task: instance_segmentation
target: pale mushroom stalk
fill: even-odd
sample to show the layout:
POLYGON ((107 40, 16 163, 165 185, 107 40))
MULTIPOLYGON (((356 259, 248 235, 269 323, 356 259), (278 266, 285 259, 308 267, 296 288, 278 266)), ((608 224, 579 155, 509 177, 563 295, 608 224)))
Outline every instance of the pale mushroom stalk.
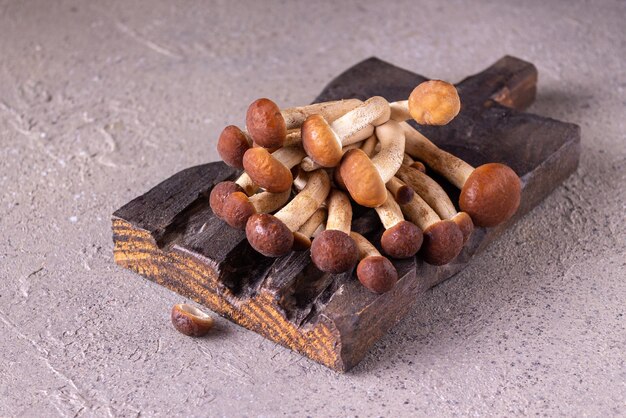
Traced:
POLYGON ((244 230, 249 217, 257 213, 270 213, 275 211, 287 203, 291 194, 291 190, 290 189, 279 193, 273 193, 265 191, 248 197, 247 195, 241 192, 235 192, 231 194, 225 199, 223 207, 223 217, 224 221, 234 228, 244 230))
POLYGON ((355 232, 351 232, 350 235, 357 247, 360 261, 357 267, 357 277, 364 287, 375 293, 382 294, 392 289, 395 285, 398 279, 398 275, 397 271, 391 262, 385 257, 363 236, 355 232))
POLYGON ((294 232, 294 242, 293 249, 298 251, 305 250, 311 247, 311 239, 324 230, 328 212, 326 208, 322 206, 316 210, 306 222, 299 228, 297 232, 294 232))
POLYGON ((411 156, 406 153, 405 152, 403 159, 402 165, 408 166, 416 169, 422 172, 423 173, 425 173, 426 169, 423 163, 419 161, 415 161, 411 156))
POLYGON ((285 145, 287 131, 291 129, 300 128, 306 118, 317 113, 327 120, 333 121, 360 105, 361 101, 357 99, 351 99, 320 103, 298 107, 288 108, 281 111, 274 102, 265 98, 254 101, 249 107, 246 116, 246 126, 254 142, 265 148, 278 148, 285 145))
POLYGON ((462 231, 464 245, 473 231, 473 223, 470 216, 464 212, 458 212, 447 194, 439 184, 429 176, 416 169, 406 166, 402 166, 397 173, 397 177, 419 194, 430 207, 443 219, 449 219, 456 223, 462 231))
POLYGON ((296 145, 281 148, 270 154, 266 148, 251 148, 244 154, 243 163, 244 167, 250 178, 260 186, 270 192, 277 193, 290 189, 293 182, 292 168, 300 163, 305 154, 302 148, 296 145))
POLYGON ((297 231, 323 203, 330 191, 330 180, 327 173, 321 169, 310 173, 306 186, 286 205, 273 215, 267 214, 254 214, 248 220, 246 226, 246 235, 250 244, 257 252, 269 257, 276 257, 287 254, 292 249, 294 240, 293 232, 297 231))
POLYGON ((411 201, 414 193, 415 193, 413 189, 400 181, 396 176, 389 180, 386 185, 388 190, 392 195, 395 200, 398 204, 405 204, 411 201))
POLYGON ((401 123, 406 139, 406 150, 408 154, 421 160, 461 190, 459 205, 461 210, 468 213, 476 225, 488 227, 497 225, 511 218, 519 206, 521 195, 521 181, 515 172, 506 165, 497 163, 488 163, 475 168, 453 155, 440 149, 419 132, 406 123, 401 123))
POLYGON ((406 221, 400 207, 389 191, 388 196, 384 204, 375 209, 385 229, 381 239, 381 246, 386 254, 394 258, 408 258, 414 256, 421 247, 423 239, 422 232, 415 224, 406 221))
POLYGON ((308 156, 315 162, 323 167, 333 167, 339 164, 343 154, 342 148, 348 145, 362 141, 372 135, 375 127, 384 123, 389 119, 389 104, 384 98, 376 96, 367 100, 357 107, 330 124, 323 116, 318 114, 309 116, 302 125, 302 144, 308 156))
POLYGON ((330 273, 339 273, 347 271, 353 268, 357 261, 358 253, 355 243, 350 237, 351 224, 352 218, 352 209, 349 198, 344 192, 334 189, 330 193, 327 201, 328 215, 325 230, 320 233, 314 240, 311 246, 311 258, 316 267, 322 271, 330 273))
POLYGON ((367 156, 371 158, 373 155, 375 151, 378 144, 378 140, 375 134, 368 138, 364 141, 361 147, 361 149, 367 156))

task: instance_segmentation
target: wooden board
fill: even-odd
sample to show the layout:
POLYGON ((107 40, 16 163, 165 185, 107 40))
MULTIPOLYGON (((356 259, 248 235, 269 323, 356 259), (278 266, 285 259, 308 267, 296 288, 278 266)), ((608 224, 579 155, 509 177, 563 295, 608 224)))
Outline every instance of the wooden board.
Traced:
MULTIPOLYGON (((125 205, 113 214, 114 259, 117 263, 202 304, 237 323, 335 370, 346 371, 358 363, 373 344, 408 313, 413 305, 426 290, 462 270, 476 253, 482 250, 506 228, 520 219, 577 169, 580 151, 580 130, 578 126, 522 112, 535 100, 537 72, 532 64, 507 55, 484 71, 457 84, 462 102, 462 111, 452 123, 444 127, 423 128, 423 132, 437 144, 474 165, 490 162, 502 162, 512 167, 523 179, 522 202, 516 215, 507 224, 491 229, 477 229, 461 254, 449 265, 438 267, 428 265, 417 259, 395 261, 400 279, 393 290, 383 295, 376 295, 363 288, 353 274, 330 275, 322 273, 311 264, 308 251, 294 253, 278 259, 266 258, 253 251, 246 241, 244 233, 230 228, 212 214, 208 200, 211 188, 217 183, 235 176, 235 171, 221 163, 204 164, 181 171, 125 205)), ((315 101, 322 101, 354 97, 364 99, 380 94, 390 101, 406 99, 412 88, 426 78, 372 57, 349 69, 330 83, 315 101)), ((373 211, 362 210, 355 217, 353 228, 371 238, 381 233, 381 226, 373 211)), ((459 192, 447 184, 455 202, 459 192)))

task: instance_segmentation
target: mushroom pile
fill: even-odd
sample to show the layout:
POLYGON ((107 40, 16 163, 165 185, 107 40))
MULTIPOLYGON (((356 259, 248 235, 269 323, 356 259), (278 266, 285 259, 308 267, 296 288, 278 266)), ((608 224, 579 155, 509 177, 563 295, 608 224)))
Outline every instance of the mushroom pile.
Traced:
POLYGON ((244 171, 237 179, 216 184, 210 195, 210 206, 215 214, 233 228, 244 230, 248 241, 255 250, 266 257, 281 257, 292 251, 310 249, 311 261, 324 273, 341 273, 355 269, 360 282, 371 291, 381 293, 391 290, 399 277, 389 258, 408 258, 418 255, 427 263, 440 266, 451 262, 461 251, 476 226, 493 227, 508 220, 520 205, 521 181, 510 167, 497 163, 489 163, 476 168, 438 147, 406 122, 412 118, 420 125, 446 125, 460 112, 460 98, 454 85, 440 80, 431 80, 419 84, 405 101, 390 102, 378 96, 365 100, 349 99, 281 109, 271 100, 264 98, 254 101, 247 110, 245 131, 234 125, 225 127, 219 138, 217 149, 225 164, 244 171), (375 210, 384 228, 378 246, 351 230, 353 204, 375 210), (426 173, 426 166, 461 190, 457 208, 442 187, 426 173))

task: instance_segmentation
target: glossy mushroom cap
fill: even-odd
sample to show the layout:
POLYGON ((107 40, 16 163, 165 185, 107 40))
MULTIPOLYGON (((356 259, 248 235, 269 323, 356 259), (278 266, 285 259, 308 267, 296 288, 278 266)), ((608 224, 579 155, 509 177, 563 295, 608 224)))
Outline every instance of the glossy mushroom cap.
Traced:
POLYGON ((242 192, 232 192, 224 201, 222 212, 223 214, 223 219, 227 224, 236 229, 244 230, 249 217, 257 213, 257 212, 254 206, 250 201, 247 195, 242 192))
POLYGON ((263 148, 258 147, 256 148, 251 148, 245 152, 243 159, 243 163, 245 170, 252 180, 261 187, 272 193, 284 192, 290 188, 293 182, 292 171, 271 155, 269 151, 263 148))
POLYGON ((387 198, 387 190, 385 184, 380 176, 378 171, 367 155, 361 149, 352 149, 345 154, 342 160, 339 168, 341 177, 350 195, 358 204, 368 207, 377 207, 383 204, 387 198))
POLYGON ((472 220, 470 216, 465 212, 459 212, 450 219, 458 226, 461 231, 463 235, 463 242, 464 246, 469 239, 474 229, 474 225, 472 220))
POLYGON ((242 192, 244 191, 239 185, 232 181, 225 181, 221 182, 214 186, 210 193, 209 200, 211 209, 215 215, 221 219, 225 218, 224 217, 223 208, 226 198, 231 194, 235 192, 242 192))
POLYGON ((358 249, 352 238, 347 234, 338 230, 325 230, 318 234, 313 241, 311 247, 311 258, 315 265, 322 271, 329 273, 341 273, 352 269, 356 264, 358 260, 358 249))
POLYGON ((412 92, 409 97, 408 102, 409 111, 413 119, 420 124, 427 125, 444 125, 450 122, 460 111, 460 99, 457 90, 452 84, 439 80, 431 80, 419 84, 412 92))
POLYGON ((285 121, 278 106, 272 101, 266 98, 262 98, 255 101, 249 106, 246 116, 246 125, 249 133, 256 144, 266 148, 277 148, 282 146, 287 134, 287 130, 285 121))
POLYGON ((504 222, 513 216, 520 204, 521 192, 521 183, 519 178, 513 170, 505 165, 497 163, 489 163, 476 168, 467 179, 462 189, 459 201, 459 207, 470 215, 475 225, 485 227, 492 227, 504 222))
POLYGON ((293 234, 282 221, 270 214, 255 214, 250 217, 246 224, 246 236, 251 246, 258 252, 267 257, 277 257, 285 255, 289 253, 293 247, 294 239, 293 234))
POLYGON ((434 265, 444 265, 450 262, 459 254, 463 247, 463 234, 457 225, 448 219, 433 223, 423 231, 423 243, 420 253, 425 262, 434 265))
POLYGON ((386 258, 382 256, 368 256, 361 260, 357 267, 357 276, 360 282, 368 289, 373 292, 380 294, 384 293, 392 289, 395 285, 398 279, 397 271, 391 262, 386 258))
POLYGON ((423 235, 421 230, 413 223, 406 221, 401 221, 384 232, 381 238, 381 244, 382 248, 386 254, 394 258, 408 258, 413 256, 417 253, 421 246, 423 241, 423 235))
POLYGON ((233 125, 229 125, 221 132, 217 145, 217 150, 222 160, 228 165, 236 168, 243 169, 243 155, 251 146, 247 136, 241 129, 233 125))
POLYGON ((326 120, 320 114, 315 114, 308 117, 304 122, 301 129, 302 137, 302 143, 305 151, 312 160, 323 167, 334 167, 340 163, 342 156, 342 145, 339 139, 326 120))

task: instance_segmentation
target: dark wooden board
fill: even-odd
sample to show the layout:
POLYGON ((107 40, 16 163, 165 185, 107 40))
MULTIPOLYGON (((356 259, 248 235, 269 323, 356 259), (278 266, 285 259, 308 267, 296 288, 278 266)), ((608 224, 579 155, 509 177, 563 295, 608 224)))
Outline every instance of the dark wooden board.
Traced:
MULTIPOLYGON (((522 202, 516 215, 506 224, 496 228, 476 230, 462 253, 449 265, 438 267, 428 265, 417 259, 395 261, 401 278, 393 290, 378 296, 363 288, 353 274, 331 275, 321 273, 310 263, 308 250, 276 259, 259 256, 247 243, 243 232, 231 229, 212 214, 207 199, 213 185, 237 174, 222 163, 205 164, 181 171, 125 205, 113 214, 114 259, 117 263, 202 304, 237 323, 335 370, 346 371, 358 363, 372 345, 409 312, 413 305, 426 290, 462 270, 474 255, 495 239, 507 227, 520 219, 577 169, 580 151, 580 131, 578 126, 522 112, 535 100, 537 73, 534 65, 513 57, 504 57, 486 70, 457 84, 462 99, 462 111, 448 126, 424 128, 423 132, 441 147, 476 165, 488 162, 502 162, 512 167, 523 179, 522 202)), ((371 57, 347 70, 328 85, 315 101, 355 97, 364 99, 380 94, 390 101, 406 99, 413 87, 426 78, 371 57)), ((381 227, 372 211, 362 211, 354 220, 354 229, 372 237, 380 233, 381 227)), ((447 185, 455 201, 458 191, 447 185)))

